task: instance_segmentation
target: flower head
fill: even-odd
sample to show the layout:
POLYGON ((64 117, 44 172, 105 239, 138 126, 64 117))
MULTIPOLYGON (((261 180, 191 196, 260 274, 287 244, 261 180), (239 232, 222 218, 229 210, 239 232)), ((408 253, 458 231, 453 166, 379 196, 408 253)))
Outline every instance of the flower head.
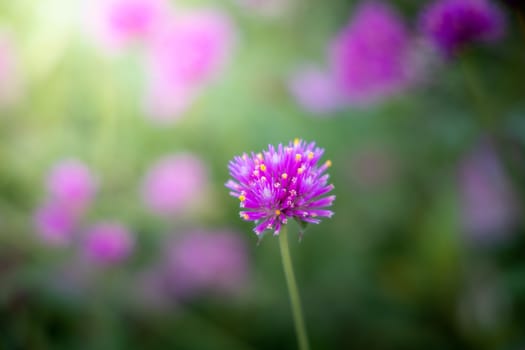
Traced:
POLYGON ((501 9, 494 3, 490 0, 440 0, 432 3, 424 10, 420 18, 420 24, 421 30, 429 39, 438 48, 447 55, 453 55, 466 45, 475 42, 489 42, 497 40, 501 38, 505 31, 505 20, 501 9))
POLYGON ((180 296, 187 297, 193 294, 204 292, 208 290, 229 293, 236 292, 246 282, 249 263, 245 244, 239 235, 229 231, 219 231, 191 230, 183 234, 168 245, 167 258, 167 277, 169 285, 173 287, 174 292, 180 296))
POLYGON ((88 14, 88 28, 99 45, 111 53, 118 51, 134 41, 149 39, 156 29, 162 24, 165 14, 169 9, 165 0, 96 0, 91 2, 87 12, 88 14))
POLYGON ((474 241, 491 243, 503 240, 508 237, 516 223, 518 216, 518 204, 512 188, 502 168, 500 160, 492 147, 491 143, 486 142, 479 145, 464 158, 459 170, 459 187, 462 220, 465 231, 474 241))
POLYGON ((72 240, 78 219, 77 215, 71 211, 69 207, 65 206, 61 203, 53 202, 48 202, 37 209, 34 215, 34 222, 35 228, 39 236, 47 243, 51 245, 61 246, 66 245, 72 240))
POLYGON ((276 148, 270 144, 267 151, 256 154, 237 156, 229 163, 229 171, 233 179, 227 182, 226 186, 231 190, 230 194, 240 200, 240 207, 244 209, 239 215, 246 221, 253 221, 257 222, 254 232, 259 236, 266 230, 273 230, 276 236, 284 224, 291 218, 295 219, 300 223, 320 223, 320 217, 331 217, 333 212, 325 209, 335 200, 335 196, 324 196, 334 188, 333 184, 328 184, 329 175, 325 174, 326 169, 331 166, 331 162, 327 161, 318 165, 324 150, 317 147, 314 142, 308 144, 301 140, 297 139, 286 146, 281 144, 276 148))
POLYGON ((84 211, 92 201, 95 195, 96 189, 96 182, 93 175, 88 167, 80 161, 71 159, 72 160, 65 160, 55 165, 48 176, 47 183, 47 188, 50 196, 54 201, 62 203, 73 211, 80 212, 84 211))
POLYGON ((410 57, 412 53, 411 41, 407 30, 401 19, 391 7, 380 2, 367 2, 359 6, 350 22, 336 37, 331 46, 331 63, 342 94, 351 104, 367 104, 390 96, 407 87, 412 80, 411 65, 410 57))
POLYGON ((87 231, 86 234, 83 248, 87 258, 93 261, 108 264, 117 263, 126 259, 132 252, 134 244, 134 239, 133 237, 126 227, 118 223, 103 222, 96 224, 87 231))
POLYGON ((155 163, 148 172, 144 180, 142 188, 142 193, 143 199, 147 207, 154 213, 161 215, 171 215, 187 211, 191 207, 196 205, 205 194, 208 181, 208 177, 207 168, 200 158, 194 155, 187 153, 181 153, 164 157, 155 163))
POLYGON ((302 108, 314 114, 321 115, 332 113, 340 107, 340 99, 339 92, 335 80, 330 72, 326 72, 319 68, 312 66, 304 66, 295 71, 288 83, 289 89, 291 93, 302 108))

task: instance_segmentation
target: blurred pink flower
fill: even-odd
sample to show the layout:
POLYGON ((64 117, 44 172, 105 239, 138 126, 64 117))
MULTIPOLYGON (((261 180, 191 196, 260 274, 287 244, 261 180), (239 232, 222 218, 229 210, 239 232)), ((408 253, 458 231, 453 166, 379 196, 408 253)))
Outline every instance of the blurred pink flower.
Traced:
POLYGON ((505 174, 499 159, 490 143, 483 143, 466 156, 461 165, 459 176, 459 185, 461 205, 461 211, 464 228, 469 235, 476 240, 493 242, 501 240, 510 234, 517 219, 518 212, 517 203, 510 183, 505 174))
POLYGON ((10 107, 20 100, 22 93, 22 79, 21 74, 20 59, 17 54, 16 46, 13 38, 8 31, 0 30, 0 108, 5 107, 10 107))
POLYGON ((166 15, 169 11, 169 7, 166 0, 96 0, 91 2, 88 11, 87 25, 90 33, 101 47, 109 53, 114 53, 119 51, 132 43, 147 40, 151 37, 158 26, 161 26, 166 15))
POLYGON ((391 6, 382 2, 370 1, 362 4, 358 7, 348 25, 337 35, 332 44, 331 51, 331 63, 342 94, 349 104, 367 104, 380 101, 401 91, 410 85, 413 77, 410 71, 411 63, 409 58, 413 55, 411 38, 401 18, 391 6))
POLYGON ((96 224, 86 231, 84 239, 83 251, 88 259, 94 262, 98 262, 104 264, 112 264, 121 262, 130 256, 134 247, 134 238, 127 228, 120 223, 106 222, 96 224))
POLYGON ((97 185, 94 177, 89 168, 83 163, 74 159, 68 159, 60 162, 54 166, 48 176, 47 183, 47 187, 49 195, 54 201, 59 202, 63 205, 78 213, 85 211, 92 201, 95 195, 97 185))
POLYGON ((66 206, 61 203, 53 202, 48 202, 37 209, 34 215, 34 223, 37 234, 41 237, 43 241, 51 245, 62 246, 71 243, 76 227, 78 217, 66 206))
POLYGON ((295 98, 298 104, 305 110, 317 115, 329 114, 337 110, 341 105, 341 96, 336 81, 330 72, 326 72, 319 68, 312 66, 304 66, 295 71, 288 83, 289 89, 291 93, 295 98))
POLYGON ((206 166, 197 156, 187 153, 181 153, 173 155, 166 156, 157 161, 149 170, 144 180, 142 187, 142 193, 143 199, 147 207, 154 213, 167 216, 174 214, 187 212, 202 201, 205 196, 208 185, 208 174, 206 166))
POLYGON ((176 15, 169 21, 164 22, 164 26, 158 30, 151 42, 147 65, 147 90, 145 94, 145 112, 150 118, 165 121, 172 121, 177 119, 191 104, 197 93, 208 83, 220 73, 229 59, 235 43, 236 35, 233 24, 227 15, 217 10, 197 10, 176 15))
POLYGON ((183 297, 187 297, 205 292, 213 292, 230 294, 239 292, 246 282, 249 264, 246 247, 243 241, 238 234, 228 231, 213 231, 195 230, 184 233, 180 238, 176 239, 168 245, 167 268, 169 283, 176 295, 183 297))

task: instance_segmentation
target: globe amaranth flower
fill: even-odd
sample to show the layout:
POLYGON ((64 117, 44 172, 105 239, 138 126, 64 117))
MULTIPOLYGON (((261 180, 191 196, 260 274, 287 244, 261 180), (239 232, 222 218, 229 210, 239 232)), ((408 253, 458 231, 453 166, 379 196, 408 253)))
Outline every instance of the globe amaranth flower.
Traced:
POLYGON ((187 297, 206 292, 216 292, 228 294, 238 292, 247 281, 249 261, 245 243, 239 235, 229 230, 218 230, 210 231, 199 229, 193 229, 178 235, 173 241, 167 244, 166 271, 168 283, 173 292, 180 297, 187 297))
POLYGON ((169 155, 161 158, 150 168, 143 182, 142 189, 142 196, 145 204, 151 212, 163 216, 168 216, 187 212, 191 209, 199 204, 199 200, 207 195, 208 179, 208 173, 207 168, 202 160, 198 157, 189 153, 180 153, 169 155))
POLYGON ((143 102, 146 115, 154 121, 165 123, 173 122, 185 112, 206 85, 212 81, 223 69, 229 60, 236 40, 236 32, 232 21, 227 14, 215 9, 203 9, 189 11, 172 16, 154 35, 149 46, 146 72, 147 78, 147 85, 143 102))
POLYGON ((337 35, 333 41, 330 49, 331 65, 342 95, 350 105, 365 105, 385 99, 406 88, 413 82, 414 76, 412 61, 413 44, 408 31, 402 20, 395 10, 385 3, 370 1, 362 4, 357 8, 349 23, 337 35))
POLYGON ((113 222, 102 222, 94 225, 85 233, 85 238, 83 248, 85 255, 89 260, 105 264, 111 264, 118 263, 126 259, 132 253, 134 246, 134 238, 131 233, 126 227, 119 223, 113 222))
POLYGON ((420 28, 424 35, 439 49, 447 56, 454 55, 466 45, 475 42, 492 42, 501 38, 505 31, 505 18, 500 8, 493 2, 489 0, 440 0, 432 3, 422 12, 420 19, 420 28))
POLYGON ((225 185, 231 190, 230 194, 240 200, 240 207, 244 209, 240 213, 241 218, 247 221, 256 221, 256 226, 253 231, 258 235, 262 235, 265 230, 273 230, 275 235, 279 234, 282 227, 292 218, 303 224, 320 222, 320 217, 331 217, 333 212, 326 209, 335 200, 335 196, 324 196, 334 188, 333 184, 328 184, 329 175, 324 173, 331 164, 329 160, 318 166, 318 163, 325 150, 317 147, 314 142, 308 144, 301 140, 297 139, 285 146, 281 144, 276 148, 270 144, 266 151, 256 154, 237 156, 229 163, 229 170, 232 177, 225 185))
POLYGON ((68 207, 65 206, 61 203, 50 201, 39 207, 34 214, 34 224, 37 233, 44 242, 50 245, 59 246, 63 246, 68 244, 72 241, 78 219, 77 215, 68 207))
POLYGON ((80 213, 87 209, 95 197, 97 186, 96 179, 90 170, 87 165, 76 159, 68 159, 60 162, 55 165, 50 172, 47 179, 47 189, 50 197, 56 202, 61 203, 72 211, 80 213))
POLYGON ((500 160, 490 142, 483 141, 479 144, 463 159, 459 169, 458 185, 460 204, 460 213, 465 233, 474 241, 481 243, 495 243, 504 240, 509 237, 518 221, 519 215, 518 202, 510 182, 505 173, 500 160))
POLYGON ((149 40, 158 27, 162 25, 164 18, 170 11, 167 0, 96 0, 90 2, 86 10, 87 18, 87 28, 96 43, 108 53, 117 53, 130 44, 134 42, 149 40))

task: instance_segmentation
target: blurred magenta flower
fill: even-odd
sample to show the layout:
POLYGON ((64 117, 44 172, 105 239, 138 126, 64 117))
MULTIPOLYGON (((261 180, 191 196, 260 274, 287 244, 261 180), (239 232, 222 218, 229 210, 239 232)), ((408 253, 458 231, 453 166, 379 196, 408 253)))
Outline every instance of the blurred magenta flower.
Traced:
POLYGON ((169 283, 177 296, 186 297, 206 292, 236 294, 244 287, 247 281, 249 266, 249 261, 245 244, 238 234, 228 231, 215 231, 193 230, 184 233, 168 244, 167 259, 167 271, 169 283))
POLYGON ((176 120, 189 107, 200 90, 220 73, 230 58, 236 39, 236 34, 233 24, 227 15, 217 10, 194 10, 174 16, 170 21, 166 21, 161 29, 157 31, 150 45, 147 66, 147 90, 145 94, 145 112, 152 119, 166 122, 176 120))
POLYGON ((505 174, 499 159, 490 143, 483 143, 466 156, 461 165, 459 175, 459 184, 462 220, 465 231, 474 239, 481 242, 486 241, 491 242, 500 241, 510 234, 512 229, 518 218, 517 202, 510 183, 505 174))
POLYGON ((208 173, 207 168, 201 159, 194 155, 189 153, 181 153, 167 156, 166 156, 157 161, 149 170, 143 182, 142 189, 142 195, 145 205, 154 213, 164 216, 186 213, 202 202, 207 193, 208 183, 208 173))
POLYGON ((336 82, 331 73, 312 66, 303 66, 294 72, 288 82, 288 86, 291 93, 299 105, 305 110, 317 115, 325 115, 336 111, 341 105, 341 96, 336 82))
POLYGON ((439 0, 432 3, 425 8, 420 17, 420 27, 422 32, 439 49, 446 55, 453 55, 466 45, 475 42, 491 42, 502 38, 505 32, 505 19, 502 11, 496 4, 490 0, 439 0))
POLYGON ((362 4, 358 7, 349 23, 334 39, 331 46, 331 62, 333 71, 345 100, 350 104, 368 104, 388 97, 408 87, 414 78, 411 69, 412 43, 411 38, 402 20, 396 12, 386 3, 370 1, 362 4))
POLYGON ((68 207, 62 203, 50 201, 44 204, 36 210, 33 218, 35 227, 37 233, 42 239, 46 243, 51 245, 62 246, 70 244, 73 239, 78 219, 77 215, 68 207))
POLYGON ((96 0, 91 2, 88 11, 87 25, 89 30, 99 46, 111 53, 117 52, 129 45, 133 43, 148 40, 154 33, 157 27, 161 26, 166 15, 169 11, 169 7, 166 0, 96 0))
POLYGON ((68 159, 60 162, 53 167, 48 176, 47 183, 47 187, 49 195, 54 201, 61 203, 72 211, 79 213, 85 211, 95 197, 97 185, 94 176, 86 165, 80 161, 75 159, 68 159))
POLYGON ((87 259, 91 261, 103 264, 115 264, 123 261, 131 255, 134 247, 134 238, 130 231, 120 223, 112 222, 101 222, 94 225, 85 232, 83 247, 83 251, 87 259))
POLYGON ((229 163, 230 176, 234 179, 227 182, 226 186, 231 190, 230 194, 240 200, 240 207, 246 209, 239 214, 245 221, 256 221, 255 233, 260 236, 266 230, 273 230, 275 235, 279 235, 282 225, 286 224, 290 217, 301 223, 320 223, 320 217, 331 217, 333 212, 324 208, 331 206, 336 196, 323 196, 332 190, 334 186, 328 183, 329 175, 324 173, 331 164, 328 160, 321 165, 317 164, 325 150, 316 147, 314 142, 308 144, 301 140, 297 139, 286 146, 280 145, 276 148, 270 144, 267 151, 256 154, 237 156, 229 163))
POLYGON ((10 107, 20 100, 23 92, 21 68, 19 55, 18 56, 14 39, 8 31, 0 29, 0 108, 5 107, 10 107))

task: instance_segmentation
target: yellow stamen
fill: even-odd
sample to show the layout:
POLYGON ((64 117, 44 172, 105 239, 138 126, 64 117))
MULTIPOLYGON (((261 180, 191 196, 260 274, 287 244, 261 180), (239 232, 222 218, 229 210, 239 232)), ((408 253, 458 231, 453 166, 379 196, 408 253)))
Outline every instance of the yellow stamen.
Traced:
POLYGON ((314 153, 313 152, 309 152, 308 154, 308 158, 309 160, 313 159, 314 155, 314 153))
POLYGON ((281 176, 282 179, 287 179, 288 175, 287 173, 283 173, 281 176))
POLYGON ((332 162, 329 160, 328 159, 325 163, 325 164, 327 167, 331 167, 332 166, 332 162))
POLYGON ((275 213, 278 217, 281 213, 281 211, 279 210, 275 210, 275 213))
POLYGON ((258 159, 262 161, 263 159, 263 157, 261 153, 258 153, 257 156, 258 159))
POLYGON ((303 167, 299 167, 301 168, 298 168, 297 172, 299 175, 303 173, 305 169, 303 167))
POLYGON ((297 162, 301 161, 302 157, 302 156, 301 154, 297 154, 295 155, 295 159, 297 162))
POLYGON ((246 198, 245 196, 241 194, 242 195, 239 195, 238 199, 242 202, 243 202, 247 199, 246 198))
POLYGON ((261 164, 260 166, 260 170, 264 172, 264 170, 265 172, 267 168, 266 168, 265 164, 261 164))
POLYGON ((299 138, 295 138, 294 141, 294 146, 296 146, 300 143, 300 139, 299 138))
POLYGON ((246 214, 243 214, 243 218, 246 220, 250 219, 249 218, 248 214, 244 213, 246 214))

